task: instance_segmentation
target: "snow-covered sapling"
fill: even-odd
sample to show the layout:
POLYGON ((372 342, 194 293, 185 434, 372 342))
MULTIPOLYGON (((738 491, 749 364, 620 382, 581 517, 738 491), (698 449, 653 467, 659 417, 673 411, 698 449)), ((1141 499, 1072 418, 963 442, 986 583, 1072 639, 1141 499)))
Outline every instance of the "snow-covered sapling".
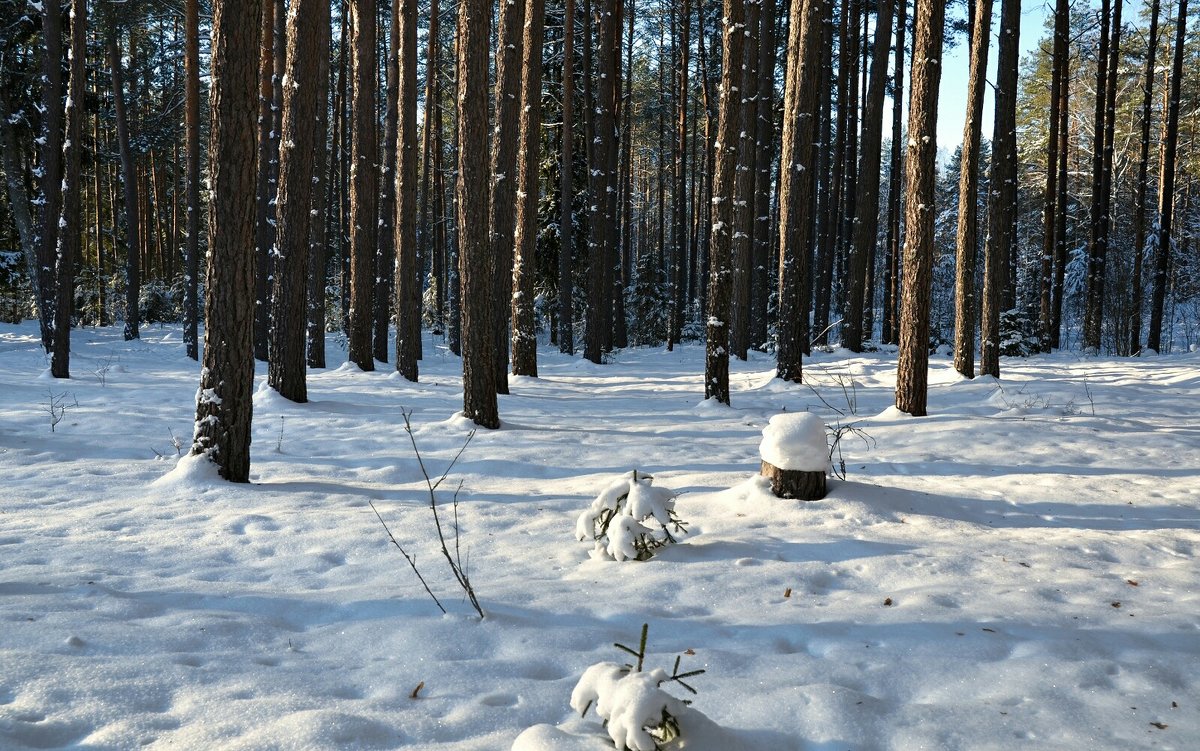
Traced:
POLYGON ((643 672, 648 629, 648 624, 643 624, 639 649, 635 650, 618 643, 613 645, 637 658, 636 665, 605 662, 593 665, 586 670, 572 692, 571 707, 583 715, 594 706, 616 748, 620 751, 659 751, 672 741, 684 735, 683 719, 687 716, 689 701, 672 696, 661 687, 673 681, 695 695, 695 690, 683 680, 704 673, 704 669, 679 673, 680 659, 677 655, 671 674, 659 668, 643 672))
POLYGON ((633 470, 614 481, 597 496, 588 509, 579 515, 576 525, 576 536, 578 540, 594 539, 595 543, 593 555, 620 561, 631 559, 647 561, 660 548, 677 541, 673 533, 686 533, 686 525, 674 512, 675 495, 670 489, 653 487, 653 476, 633 470))

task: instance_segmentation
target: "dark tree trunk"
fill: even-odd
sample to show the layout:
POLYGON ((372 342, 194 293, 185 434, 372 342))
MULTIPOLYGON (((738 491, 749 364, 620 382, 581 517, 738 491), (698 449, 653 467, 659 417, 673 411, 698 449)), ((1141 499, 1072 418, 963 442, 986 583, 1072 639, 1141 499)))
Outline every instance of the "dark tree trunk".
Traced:
POLYGON ((483 427, 495 429, 500 425, 497 404, 497 380, 494 373, 499 355, 495 348, 495 337, 491 319, 496 303, 494 265, 489 234, 489 185, 488 155, 482 145, 488 143, 487 85, 488 81, 488 50, 490 34, 490 3, 485 0, 460 0, 457 35, 457 62, 458 144, 472 146, 458 149, 458 229, 460 254, 464 416, 483 427))
POLYGON ((488 360, 491 376, 495 380, 497 393, 507 394, 508 324, 511 307, 519 135, 522 33, 525 6, 523 0, 505 1, 500 6, 498 26, 492 148, 490 210, 490 256, 494 295, 488 299, 493 308, 489 318, 494 356, 488 360))
POLYGON ((35 302, 38 306, 39 321, 43 320, 41 309, 42 300, 40 292, 38 265, 39 230, 35 228, 33 217, 30 212, 31 202, 25 178, 26 173, 24 156, 13 131, 13 123, 10 119, 13 115, 6 85, 0 81, 0 171, 4 172, 11 217, 18 234, 26 269, 32 285, 35 302))
POLYGON ((1129 316, 1129 330, 1128 353, 1137 356, 1141 348, 1142 314, 1143 260, 1147 234, 1145 225, 1146 211, 1146 197, 1148 190, 1148 170, 1153 87, 1158 41, 1158 25, 1160 10, 1160 0, 1151 0, 1150 22, 1143 89, 1143 102, 1140 116, 1141 126, 1137 184, 1134 211, 1134 232, 1132 298, 1129 316))
POLYGON ((1180 0, 1177 11, 1175 48, 1173 55, 1171 82, 1168 97, 1167 115, 1162 141, 1160 167, 1157 238, 1155 253, 1155 273, 1151 307, 1151 316, 1147 347, 1156 352, 1162 349, 1162 335, 1167 276, 1170 262, 1172 216, 1174 205, 1175 175, 1181 83, 1183 68, 1183 57, 1187 26, 1187 0, 1180 0))
POLYGON ((870 82, 862 119, 863 128, 859 167, 858 204, 854 219, 849 274, 846 323, 843 329, 843 344, 853 352, 861 352, 863 340, 872 338, 872 330, 864 325, 864 310, 871 293, 866 284, 868 262, 877 237, 883 112, 887 66, 894 12, 895 0, 879 0, 873 54, 870 71, 870 82))
POLYGON ((735 188, 742 103, 737 87, 742 66, 744 17, 742 0, 724 0, 722 74, 719 89, 719 115, 717 139, 715 146, 712 229, 711 234, 705 377, 705 397, 726 404, 730 404, 729 369, 733 233, 735 188))
POLYGON ((395 27, 399 37, 398 60, 398 120, 396 144, 397 164, 395 183, 395 245, 397 257, 395 285, 396 309, 396 369, 407 381, 418 381, 418 360, 420 356, 420 292, 423 274, 417 261, 416 244, 417 134, 416 126, 417 70, 417 0, 393 0, 393 8, 399 19, 395 27))
POLYGON ((572 174, 573 170, 574 108, 574 0, 565 0, 564 21, 564 44, 562 110, 563 114, 562 137, 562 150, 560 162, 560 211, 559 232, 560 246, 558 262, 558 340, 560 352, 570 355, 574 354, 574 338, 572 269, 574 229, 572 174))
POLYGON ((517 196, 516 257, 514 261, 512 308, 512 371, 514 375, 537 376, 537 336, 535 327, 534 286, 536 263, 537 212, 539 196, 539 177, 541 134, 542 63, 544 28, 544 3, 539 0, 526 0, 521 91, 520 155, 517 196))
POLYGON ((781 469, 763 460, 761 464, 760 474, 771 481, 772 492, 776 497, 809 501, 820 500, 826 496, 827 490, 826 471, 810 471, 788 470, 781 469))
POLYGON ((967 110, 961 154, 956 243, 956 260, 954 368, 966 378, 974 378, 975 357, 976 265, 977 252, 979 155, 982 125, 981 120, 983 107, 992 14, 992 0, 977 0, 974 8, 967 110))
POLYGON ((314 182, 313 153, 324 145, 316 141, 318 108, 323 108, 320 59, 328 58, 329 0, 293 0, 287 16, 286 80, 291 84, 283 89, 278 185, 276 205, 276 251, 274 260, 268 382, 284 397, 296 402, 307 402, 305 342, 307 312, 305 302, 308 283, 308 268, 313 219, 313 192, 321 190, 320 182, 314 182))
POLYGON ((372 340, 374 282, 378 227, 378 157, 375 131, 376 111, 377 21, 374 0, 349 0, 351 39, 352 114, 351 118, 350 219, 351 296, 349 315, 349 360, 365 371, 374 371, 374 362, 372 340))
POLYGON ((908 0, 899 0, 897 11, 897 39, 894 64, 893 81, 894 90, 893 95, 891 159, 889 189, 889 212, 886 245, 887 258, 884 265, 883 319, 881 329, 881 338, 884 343, 894 344, 898 342, 898 312, 901 247, 902 243, 900 227, 902 210, 901 193, 903 165, 902 134, 902 108, 904 84, 904 62, 907 8, 908 0))
POLYGON ((1066 236, 1068 200, 1068 160, 1070 67, 1069 44, 1070 0, 1058 0, 1055 13, 1054 58, 1054 71, 1059 80, 1059 97, 1057 106, 1063 120, 1059 129, 1057 194, 1056 201, 1054 271, 1051 291, 1050 348, 1060 347, 1061 318, 1067 251, 1066 236))
POLYGON ((1020 0, 1003 0, 1001 11, 1000 39, 997 69, 996 99, 989 199, 988 232, 985 249, 984 289, 981 316, 980 374, 1000 377, 1000 317, 1008 275, 1012 272, 1007 261, 1011 258, 1016 241, 1015 226, 1017 195, 1017 155, 1016 132, 1017 76, 1019 60, 1020 0))
MULTIPOLYGON (((333 170, 326 171, 329 152, 326 141, 329 128, 329 97, 331 86, 331 46, 330 33, 327 29, 322 35, 327 54, 319 60, 317 111, 314 137, 316 150, 314 156, 313 221, 310 228, 306 332, 307 330, 307 366, 315 368, 326 368, 325 351, 326 317, 327 259, 326 238, 334 212, 329 210, 337 196, 333 170)), ((322 18, 329 26, 330 12, 327 2, 322 13, 322 18)))
POLYGON ((755 143, 757 111, 758 63, 758 38, 760 30, 760 0, 752 0, 743 4, 745 32, 740 35, 743 44, 741 69, 735 76, 738 115, 735 177, 733 189, 730 283, 730 350, 734 356, 743 361, 747 359, 750 329, 751 269, 753 262, 754 209, 756 204, 753 194, 756 181, 755 143))
POLYGON ((914 416, 924 416, 927 412, 927 397, 930 312, 935 222, 936 129, 944 23, 944 4, 939 0, 917 0, 914 11, 914 42, 907 144, 905 206, 906 241, 904 246, 899 355, 896 391, 896 408, 914 416))
POLYGON ((755 175, 753 219, 753 239, 751 281, 750 344, 757 349, 765 349, 768 341, 768 299, 770 295, 769 266, 778 235, 772 236, 771 207, 771 189, 773 165, 775 160, 775 92, 777 0, 762 0, 761 27, 759 46, 758 77, 755 130, 756 171, 755 175))
POLYGON ((43 348, 48 354, 52 351, 57 297, 54 273, 58 248, 59 222, 62 210, 63 145, 64 141, 64 94, 62 76, 63 49, 60 6, 57 2, 44 2, 42 14, 42 112, 40 178, 38 189, 39 218, 35 243, 37 258, 37 282, 39 322, 43 348))
POLYGON ((184 288, 184 340, 187 356, 194 360, 199 360, 198 335, 199 305, 198 300, 200 201, 200 117, 199 0, 186 0, 185 17, 185 85, 186 219, 186 243, 184 249, 185 281, 184 288))
MULTIPOLYGON (((379 217, 374 279, 372 348, 374 360, 388 362, 388 328, 395 310, 397 327, 408 322, 410 316, 399 313, 403 304, 398 297, 393 301, 393 287, 399 284, 395 276, 400 253, 404 252, 399 246, 399 219, 397 202, 398 162, 398 145, 397 138, 399 111, 399 66, 398 59, 403 31, 400 27, 403 11, 400 7, 401 0, 391 0, 390 16, 391 28, 387 40, 382 88, 385 93, 383 114, 384 122, 381 147, 379 217)), ((403 106, 408 107, 410 101, 414 114, 416 105, 415 81, 403 106)), ((415 183, 413 183, 413 202, 409 210, 415 222, 415 183)), ((397 328, 398 345, 408 334, 397 328)), ((415 254, 415 227, 409 244, 415 254)), ((397 359, 397 370, 403 371, 397 359)), ((414 59, 416 46, 414 40, 413 51, 414 59)))
POLYGON ((1102 0, 1099 19, 1100 27, 1100 38, 1096 67, 1095 108, 1093 138, 1092 183, 1091 209, 1090 213, 1091 235, 1088 251, 1087 278, 1087 291, 1082 346, 1095 352, 1099 352, 1103 301, 1103 278, 1107 239, 1104 212, 1105 174, 1104 170, 1105 156, 1106 109, 1111 18, 1111 8, 1109 0, 1102 0))
MULTIPOLYGON (((613 252, 611 227, 615 224, 615 203, 608 194, 616 189, 616 176, 611 168, 616 156, 615 83, 617 51, 613 0, 603 0, 602 9, 595 14, 594 24, 597 47, 595 54, 596 76, 594 103, 588 110, 592 124, 589 154, 589 206, 588 229, 589 236, 588 307, 585 329, 585 358, 599 365, 606 345, 611 345, 612 291, 611 277, 613 252)), ((589 69, 585 74, 585 81, 592 75, 589 69)), ((585 52, 590 44, 585 39, 585 52)))
MULTIPOLYGON (((673 241, 674 248, 670 268, 670 287, 671 294, 667 337, 668 349, 680 341, 685 310, 687 257, 689 239, 687 229, 688 190, 687 185, 689 104, 688 91, 691 11, 690 0, 683 0, 678 17, 678 34, 673 43, 676 48, 675 93, 676 118, 675 127, 675 150, 672 205, 673 241)), ((773 8, 775 0, 765 0, 768 8, 773 8)))
POLYGON ((70 333, 73 308, 75 268, 81 257, 81 238, 85 231, 81 201, 81 156, 83 145, 83 122, 87 115, 84 103, 84 88, 87 75, 86 60, 88 15, 86 0, 72 0, 70 18, 70 68, 67 100, 65 110, 65 139, 63 152, 62 205, 54 267, 56 293, 51 360, 51 374, 57 378, 70 378, 70 333))
POLYGON ((815 180, 813 141, 816 129, 812 114, 816 110, 822 73, 818 68, 824 46, 822 29, 827 5, 813 0, 791 3, 788 29, 787 62, 782 131, 781 162, 779 185, 779 313, 777 335, 777 377, 796 382, 802 381, 802 360, 808 307, 802 294, 809 272, 808 265, 814 226, 811 214, 812 196, 815 180))
POLYGON ((140 221, 135 162, 130 141, 129 128, 124 96, 124 79, 116 29, 109 31, 108 45, 112 82, 114 110, 120 155, 122 184, 124 189, 125 217, 127 249, 126 272, 127 277, 124 339, 130 340, 139 338, 140 257, 140 221))
POLYGON ((209 149, 210 158, 209 253, 206 281, 206 330, 192 454, 203 454, 216 464, 222 477, 232 482, 249 482, 253 380, 254 266, 256 155, 256 98, 262 0, 214 0, 213 9, 211 123, 209 149))
MULTIPOLYGON (((1050 352, 1050 336, 1052 309, 1053 270, 1058 193, 1059 131, 1067 126, 1067 114, 1059 110, 1062 80, 1059 74, 1059 61, 1052 60, 1049 132, 1047 142, 1047 163, 1043 217, 1043 249, 1039 273, 1039 320, 1040 334, 1039 351, 1050 352)), ((1055 40, 1057 45, 1058 24, 1056 19, 1055 40)))

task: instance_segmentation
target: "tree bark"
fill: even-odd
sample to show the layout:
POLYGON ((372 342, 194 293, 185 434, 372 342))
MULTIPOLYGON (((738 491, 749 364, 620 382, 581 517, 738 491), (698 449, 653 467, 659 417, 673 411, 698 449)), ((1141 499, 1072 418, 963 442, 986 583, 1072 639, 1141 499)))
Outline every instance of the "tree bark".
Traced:
POLYGON ((332 77, 331 62, 332 44, 328 27, 331 20, 328 2, 323 5, 321 17, 327 27, 322 33, 326 54, 319 59, 317 81, 317 109, 315 129, 314 179, 312 209, 313 220, 310 227, 306 329, 307 350, 306 363, 309 368, 326 368, 325 353, 327 266, 326 240, 329 226, 334 213, 328 209, 335 203, 337 182, 332 169, 327 171, 329 150, 326 140, 329 129, 329 99, 332 77))
POLYGON ((826 496, 827 490, 826 472, 822 471, 810 471, 788 470, 781 469, 763 460, 761 464, 760 474, 771 481, 772 492, 776 497, 809 501, 821 500, 826 496))
POLYGON ((903 109, 904 74, 903 65, 905 46, 907 7, 908 0, 898 0, 897 37, 893 75, 893 94, 891 164, 889 186, 889 206, 888 229, 886 242, 887 254, 884 270, 883 320, 881 327, 881 338, 884 343, 893 344, 898 342, 898 310, 901 248, 902 244, 900 226, 902 209, 901 192, 903 166, 902 133, 901 129, 903 109))
POLYGON ((280 80, 289 82, 283 89, 278 185, 276 204, 276 250, 274 259, 268 383, 286 398, 300 403, 307 402, 305 342, 307 312, 305 302, 308 285, 308 268, 313 219, 313 192, 321 190, 321 184, 314 181, 313 154, 324 145, 316 141, 318 108, 323 108, 320 59, 328 57, 329 0, 292 0, 287 15, 287 38, 286 71, 280 80))
POLYGON ((127 113, 125 103, 124 80, 116 27, 109 32, 107 45, 111 71, 114 109, 121 166, 121 177, 124 193, 127 252, 126 269, 126 308, 124 336, 126 341, 139 338, 140 256, 140 218, 135 161, 131 146, 127 113))
POLYGON ((1107 240, 1104 217, 1104 187, 1105 183, 1104 162, 1106 123, 1106 90, 1108 79, 1109 45, 1111 25, 1111 8, 1109 0, 1102 0, 1099 18, 1100 36, 1096 67, 1095 108, 1092 150, 1092 192, 1090 213, 1091 235, 1088 249, 1087 278, 1087 289, 1082 346, 1095 352, 1099 352, 1102 310, 1104 262, 1107 240))
POLYGON ((398 18, 396 29, 399 38, 398 57, 398 113, 396 147, 397 159, 395 181, 395 232, 396 264, 395 287, 396 309, 396 370, 410 383, 418 380, 418 360, 420 356, 420 292, 423 274, 417 261, 416 244, 417 134, 416 117, 417 81, 417 0, 393 0, 393 6, 398 18))
POLYGON ((54 275, 55 261, 58 245, 59 221, 62 209, 62 166, 64 136, 63 127, 65 118, 62 73, 63 46, 60 9, 57 3, 43 3, 42 20, 42 110, 40 180, 38 186, 39 219, 35 244, 37 255, 37 281, 39 321, 43 348, 49 354, 53 347, 56 288, 54 275))
POLYGON ((1058 0, 1055 13, 1055 26, 1054 47, 1055 71, 1059 79, 1059 91, 1058 108, 1063 118, 1058 134, 1059 140, 1058 150, 1059 156, 1057 186, 1055 229, 1054 272, 1051 293, 1050 343, 1052 349, 1060 346, 1061 318, 1065 272, 1067 261, 1066 230, 1066 220, 1068 204, 1068 163, 1070 68, 1069 46, 1070 0, 1058 0))
MULTIPOLYGON (((399 298, 392 300, 399 281, 396 277, 400 260, 399 255, 404 252, 399 245, 398 182, 398 130, 399 108, 410 106, 415 114, 417 91, 415 85, 407 92, 409 101, 399 99, 400 76, 398 59, 403 37, 401 0, 391 0, 390 7, 391 30, 387 36, 382 86, 384 97, 382 144, 379 185, 380 193, 377 245, 375 259, 372 347, 374 360, 388 362, 388 329, 394 314, 397 326, 411 323, 406 307, 399 298), (401 316, 402 305, 407 313, 401 316)), ((415 181, 410 188, 413 192, 411 206, 406 206, 415 223, 415 181)), ((415 226, 406 233, 415 258, 415 226)), ((408 339, 408 331, 397 328, 397 346, 403 338, 408 339)), ((397 371, 404 372, 397 359, 397 371)), ((410 291, 412 285, 405 285, 405 292, 410 291)), ((414 263, 406 266, 411 272, 414 263)), ((413 41, 414 59, 416 45, 413 41)), ((415 132, 410 137, 415 142, 415 132)))
POLYGON ((496 286, 489 230, 489 194, 490 180, 486 150, 488 115, 487 111, 488 49, 490 34, 490 3, 485 0, 460 0, 457 35, 457 59, 458 144, 468 148, 458 148, 458 227, 460 256, 464 416, 483 427, 495 429, 500 425, 497 404, 497 380, 494 373, 496 359, 495 336, 491 319, 495 306, 496 286))
POLYGON ((1175 176, 1184 46, 1186 42, 1188 0, 1180 0, 1177 10, 1175 47, 1173 55, 1171 80, 1168 98, 1167 116, 1162 139, 1160 167, 1157 239, 1155 250, 1155 272, 1151 306, 1151 316, 1147 348, 1156 352, 1161 351, 1164 307, 1166 294, 1167 273, 1170 265, 1172 216, 1174 207, 1175 176))
POLYGON ((1001 340, 1000 315, 1004 306, 1004 292, 1011 269, 1008 263, 1016 243, 1015 224, 1017 197, 1017 155, 1016 132, 1017 76, 1019 59, 1020 0, 1003 0, 1001 11, 1000 40, 997 68, 996 100, 989 200, 988 229, 985 251, 984 289, 981 316, 980 375, 1000 376, 999 360, 1001 340))
POLYGON ((562 114, 562 149, 560 161, 560 203, 558 277, 558 340, 560 352, 572 356, 575 350, 574 339, 572 263, 573 258, 574 220, 573 204, 574 194, 572 186, 574 165, 573 154, 574 128, 574 0, 565 0, 564 20, 562 114))
POLYGON ((70 378, 70 333, 73 308, 75 268, 81 256, 81 238, 84 232, 81 196, 81 157, 83 146, 83 122, 86 117, 84 93, 87 74, 86 61, 88 14, 86 0, 72 0, 70 15, 69 81, 65 111, 65 139, 63 147, 62 211, 58 224, 59 230, 54 268, 56 293, 51 360, 51 374, 57 378, 70 378))
POLYGON ((741 35, 743 46, 740 70, 735 72, 735 95, 738 99, 738 116, 735 176, 732 199, 732 222, 730 284, 730 350, 734 356, 743 361, 747 359, 750 329, 751 271, 753 262, 754 200, 753 193, 756 181, 755 143, 757 111, 758 63, 758 41, 760 29, 760 7, 762 0, 751 0, 743 3, 745 31, 741 35))
POLYGON ((1134 210, 1134 232, 1132 298, 1129 316, 1129 331, 1128 352, 1132 355, 1139 354, 1141 347, 1142 315, 1143 260, 1147 235, 1145 223, 1146 213, 1146 197, 1148 190, 1148 174, 1150 133, 1153 99, 1153 86, 1158 44, 1158 24, 1160 12, 1160 0, 1151 0, 1150 21, 1143 89, 1143 101, 1140 115, 1141 125, 1137 183, 1134 210))
POLYGON ((534 305, 534 281, 536 270, 536 249, 541 131, 542 65, 544 29, 544 3, 540 0, 526 0, 521 91, 520 154, 517 195, 517 221, 515 241, 516 257, 514 261, 512 309, 512 371, 514 375, 537 376, 537 340, 534 305))
POLYGON ((874 333, 864 325, 866 307, 870 292, 866 285, 868 262, 877 237, 883 112, 888 56, 890 49, 895 0, 879 0, 873 52, 870 73, 870 82, 862 119, 863 124, 858 192, 859 203, 853 222, 852 244, 850 260, 846 323, 843 329, 843 344, 853 352, 861 352, 864 339, 870 339, 874 333))
POLYGON ((977 0, 974 7, 967 111, 961 152, 956 249, 955 317, 954 366, 956 371, 967 378, 974 378, 975 355, 976 265, 977 252, 979 155, 982 125, 981 120, 983 107, 992 14, 992 0, 977 0))
POLYGON ((186 231, 187 238, 184 248, 185 279, 184 284, 184 340, 187 357, 199 361, 198 332, 199 309, 198 300, 200 197, 200 114, 199 0, 186 0, 185 9, 184 53, 185 75, 186 231))
POLYGON ((374 283, 378 228, 378 154, 375 131, 376 110, 377 20, 374 0, 349 0, 349 22, 351 30, 351 67, 352 89, 350 192, 350 223, 351 295, 349 315, 349 359, 364 371, 374 371, 374 362, 372 340, 374 283))
POLYGON ((254 359, 253 352, 254 302, 254 253, 256 197, 256 98, 262 0, 213 0, 211 123, 209 149, 210 156, 209 253, 206 280, 206 329, 192 453, 205 455, 218 466, 221 477, 233 482, 249 482, 254 359))
POLYGON ((711 237, 705 376, 705 399, 712 398, 721 403, 730 404, 729 361, 732 278, 731 265, 733 247, 735 183, 738 160, 737 156, 742 103, 737 90, 738 74, 742 68, 744 15, 742 0, 724 0, 723 29, 722 75, 719 87, 719 107, 717 139, 714 145, 715 162, 712 204, 713 210, 711 237))
POLYGON ((777 377, 801 383, 805 328, 808 310, 802 294, 809 271, 808 266, 814 225, 811 214, 812 194, 816 178, 813 143, 816 127, 812 117, 817 108, 818 83, 823 76, 818 67, 824 46, 822 30, 827 4, 814 0, 792 3, 789 18, 779 186, 779 313, 777 333, 777 377))
POLYGON ((928 359, 929 353, 929 314, 932 280, 934 225, 935 221, 936 129, 944 21, 944 4, 939 0, 917 0, 914 11, 914 32, 906 168, 905 213, 906 237, 903 260, 903 276, 900 318, 900 339, 896 394, 896 408, 914 416, 924 416, 927 412, 928 359))

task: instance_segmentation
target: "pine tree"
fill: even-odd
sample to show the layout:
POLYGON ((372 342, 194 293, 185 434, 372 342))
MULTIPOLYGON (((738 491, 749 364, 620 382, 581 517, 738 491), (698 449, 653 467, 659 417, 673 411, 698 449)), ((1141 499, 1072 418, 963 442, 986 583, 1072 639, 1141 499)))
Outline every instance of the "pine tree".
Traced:
POLYGON ((539 177, 541 134, 542 58, 544 28, 544 3, 539 0, 526 0, 521 81, 521 110, 515 246, 512 305, 512 371, 514 375, 537 376, 537 336, 535 327, 534 288, 539 190, 539 177))
POLYGON ((377 21, 374 2, 370 0, 348 0, 351 35, 351 60, 352 94, 350 188, 350 259, 349 360, 365 371, 374 371, 373 342, 373 305, 378 212, 378 156, 375 131, 376 109, 377 21))

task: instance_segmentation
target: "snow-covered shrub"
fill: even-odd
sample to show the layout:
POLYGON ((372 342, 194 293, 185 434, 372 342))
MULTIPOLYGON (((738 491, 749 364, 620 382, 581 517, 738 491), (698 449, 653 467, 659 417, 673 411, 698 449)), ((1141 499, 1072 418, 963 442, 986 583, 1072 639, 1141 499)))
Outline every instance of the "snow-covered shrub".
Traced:
POLYGON ((1041 347, 1040 336, 1040 325, 1036 318, 1028 312, 1016 309, 1001 312, 1000 321, 1000 354, 1009 357, 1028 357, 1037 353, 1041 347))
POLYGON ((620 644, 613 645, 637 658, 636 665, 603 662, 589 666, 573 690, 570 702, 573 709, 583 715, 594 706, 616 748, 620 751, 659 751, 684 734, 681 719, 686 716, 690 702, 676 698, 661 688, 667 682, 677 682, 691 693, 696 691, 682 679, 702 674, 704 670, 679 673, 680 658, 676 658, 672 674, 661 669, 643 670, 649 624, 643 624, 638 651, 620 644))
POLYGON ((660 548, 677 541, 671 532, 686 533, 686 525, 674 512, 675 494, 669 489, 652 487, 653 476, 633 470, 614 481, 597 496, 588 509, 580 514, 576 523, 576 536, 578 540, 594 539, 595 543, 593 555, 620 561, 628 559, 647 560, 660 548))

